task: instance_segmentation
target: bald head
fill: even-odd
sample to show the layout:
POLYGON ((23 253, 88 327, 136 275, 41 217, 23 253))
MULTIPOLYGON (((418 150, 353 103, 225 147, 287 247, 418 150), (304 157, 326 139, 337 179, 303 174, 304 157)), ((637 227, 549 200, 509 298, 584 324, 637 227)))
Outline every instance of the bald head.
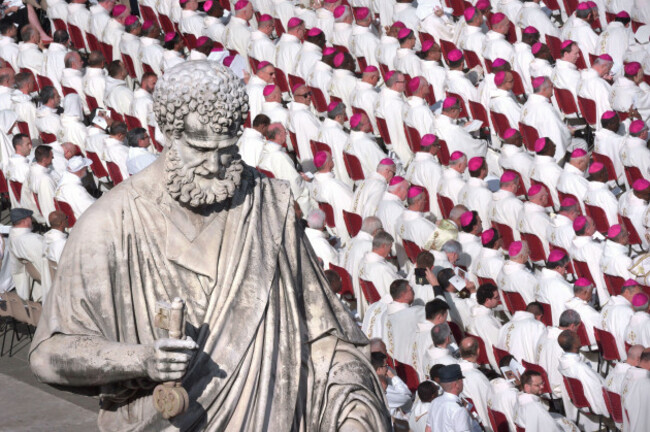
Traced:
POLYGON ((380 338, 374 338, 370 340, 370 347, 371 353, 374 352, 380 352, 386 354, 386 346, 382 339, 380 338))
POLYGON ((54 211, 49 214, 48 219, 50 225, 52 229, 56 229, 62 231, 67 227, 67 216, 63 212, 59 211, 54 211))
POLYGON ((578 353, 580 346, 580 342, 579 337, 577 333, 571 330, 564 330, 558 337, 558 343, 565 353, 578 353))
POLYGON ((627 358, 625 362, 635 367, 639 366, 640 362, 641 356, 644 350, 644 346, 639 344, 630 347, 627 353, 627 358))
POLYGON ((0 68, 0 85, 6 87, 13 87, 15 83, 14 76, 15 78, 15 73, 13 69, 10 67, 2 67, 4 68, 0 68))
POLYGON ((460 345, 460 352, 461 358, 471 362, 475 362, 478 358, 479 352, 480 347, 478 342, 475 338, 471 337, 467 337, 462 339, 460 345))

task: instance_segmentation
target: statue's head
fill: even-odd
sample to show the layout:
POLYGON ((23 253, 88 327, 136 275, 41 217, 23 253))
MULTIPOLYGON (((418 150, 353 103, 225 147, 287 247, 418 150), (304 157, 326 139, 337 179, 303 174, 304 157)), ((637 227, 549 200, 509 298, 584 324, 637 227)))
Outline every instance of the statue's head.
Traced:
POLYGON ((181 203, 194 207, 218 203, 232 196, 240 182, 243 166, 237 154, 237 140, 242 131, 242 126, 248 112, 248 97, 243 84, 230 69, 215 62, 203 61, 188 61, 170 69, 159 79, 154 92, 154 112, 160 129, 166 137, 168 149, 166 153, 166 179, 169 193, 181 203))

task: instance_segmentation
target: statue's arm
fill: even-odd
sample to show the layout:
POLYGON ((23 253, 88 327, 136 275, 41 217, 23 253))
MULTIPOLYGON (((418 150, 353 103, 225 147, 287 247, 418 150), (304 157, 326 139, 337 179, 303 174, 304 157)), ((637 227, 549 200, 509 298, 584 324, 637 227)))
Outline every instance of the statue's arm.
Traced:
POLYGON ((31 352, 30 365, 33 373, 42 381, 51 384, 74 386, 96 386, 138 378, 148 378, 154 381, 168 381, 181 379, 192 356, 192 351, 198 347, 192 339, 159 339, 153 344, 130 344, 108 341, 98 336, 84 336, 57 334, 43 342, 31 352))

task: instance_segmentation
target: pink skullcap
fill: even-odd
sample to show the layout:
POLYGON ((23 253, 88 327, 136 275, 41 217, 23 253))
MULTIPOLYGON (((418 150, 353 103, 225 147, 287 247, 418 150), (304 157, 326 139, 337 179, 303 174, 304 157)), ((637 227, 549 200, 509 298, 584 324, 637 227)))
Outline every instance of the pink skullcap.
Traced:
POLYGON ((294 93, 301 87, 306 84, 299 82, 295 84, 294 85, 291 89, 292 93, 294 93))
POLYGON ((614 111, 610 110, 604 112, 601 118, 605 120, 607 120, 613 118, 616 114, 614 111))
POLYGON ((322 33, 322 32, 323 31, 316 27, 312 27, 307 33, 308 36, 312 37, 317 36, 322 33))
POLYGON ((513 181, 518 178, 517 174, 512 171, 505 171, 502 175, 500 179, 501 184, 502 183, 508 183, 513 181))
POLYGON ((411 30, 407 28, 402 28, 398 33, 398 38, 400 39, 408 37, 411 33, 411 30))
POLYGON ((393 186, 401 183, 406 180, 402 177, 400 176, 396 176, 392 178, 389 184, 391 186, 393 186))
POLYGON ((271 63, 267 61, 262 61, 258 63, 257 69, 258 71, 270 65, 271 65, 271 63))
POLYGON ((510 245, 508 249, 508 253, 510 257, 513 257, 519 254, 519 253, 522 249, 523 245, 521 241, 513 241, 510 245))
POLYGON ((332 47, 325 47, 323 50, 323 55, 327 56, 332 54, 336 52, 336 49, 332 47))
POLYGON ((342 16, 345 12, 346 10, 346 6, 344 5, 339 5, 334 9, 333 14, 334 18, 338 18, 342 16))
POLYGON ((495 74, 495 76, 494 81, 497 86, 500 86, 504 82, 506 74, 504 71, 500 71, 495 74))
POLYGON ((581 216, 577 216, 573 222, 573 227, 574 231, 578 231, 582 229, 586 224, 587 220, 585 216, 579 215, 581 216))
POLYGON ((390 158, 385 158, 380 161, 380 165, 391 166, 395 165, 394 161, 390 158))
POLYGON ((472 211, 466 211, 461 215, 460 220, 461 226, 464 227, 469 226, 472 222, 474 215, 472 211))
POLYGON ((203 9, 206 13, 207 12, 211 9, 213 4, 213 0, 207 0, 203 5, 203 9))
POLYGON ((447 58, 449 59, 448 60, 456 62, 457 61, 461 60, 463 57, 463 55, 461 51, 457 49, 454 49, 449 52, 447 58))
POLYGON ((426 135, 422 136, 420 146, 423 147, 428 147, 434 144, 438 138, 437 137, 436 135, 432 134, 424 134, 426 135))
POLYGON ((574 43, 574 41, 572 40, 564 40, 561 45, 561 49, 564 49, 570 45, 574 43))
POLYGON ((650 187, 650 183, 648 180, 644 179, 637 179, 633 184, 633 189, 638 192, 643 191, 649 187, 650 187))
POLYGON ((357 113, 358 114, 354 114, 350 119, 350 126, 353 127, 357 127, 361 120, 361 114, 357 113))
POLYGON ((546 138, 542 138, 544 137, 537 139, 534 144, 534 151, 538 153, 539 152, 541 152, 544 148, 546 144, 546 138))
POLYGON ((264 22, 273 20, 272 16, 271 16, 268 14, 262 14, 259 19, 258 21, 260 22, 264 22))
POLYGON ((587 152, 584 150, 580 148, 576 148, 571 154, 571 158, 578 158, 583 157, 587 155, 587 152))
POLYGON ((356 10, 356 19, 358 20, 362 20, 366 18, 369 14, 370 12, 369 8, 365 7, 361 7, 356 10))
POLYGON ((489 0, 478 0, 475 6, 477 9, 482 10, 491 6, 489 0))
POLYGON ((443 108, 447 109, 457 104, 458 100, 457 98, 453 97, 446 97, 443 102, 443 108))
POLYGON ((247 0, 239 0, 235 5, 235 10, 241 10, 245 8, 249 3, 247 0))
POLYGON ((168 32, 170 33, 166 33, 164 38, 165 42, 168 42, 172 40, 176 37, 176 32, 168 32))
POLYGON ((207 43, 207 42, 211 39, 205 36, 202 36, 197 39, 196 44, 197 47, 200 47, 207 43))
POLYGON ((334 110, 339 104, 340 103, 336 101, 332 101, 328 106, 327 110, 330 112, 334 110))
POLYGON ((562 200, 560 204, 563 207, 569 207, 574 206, 578 203, 577 202, 574 198, 568 197, 562 200))
POLYGON ((578 4, 577 9, 578 10, 587 10, 591 9, 588 3, 586 2, 578 4))
POLYGON ((339 0, 325 0, 326 4, 327 3, 333 4, 331 3, 335 3, 339 0))
POLYGON ((465 156, 465 155, 463 152, 459 151, 455 151, 451 154, 450 159, 452 161, 454 161, 459 159, 465 156))
POLYGON ((515 135, 516 132, 517 134, 517 130, 513 128, 509 128, 504 132, 503 137, 504 139, 508 139, 515 135))
POLYGON ((142 26, 142 30, 147 30, 153 26, 153 21, 149 20, 145 20, 142 26))
POLYGON ((292 17, 288 22, 288 28, 293 28, 298 26, 302 24, 303 22, 304 21, 297 17, 292 17))
POLYGON ((133 24, 138 21, 138 17, 134 15, 129 15, 125 20, 125 25, 129 26, 133 24))
POLYGON ((415 77, 408 82, 407 86, 410 92, 416 92, 420 84, 420 79, 419 77, 415 77))
POLYGON ((649 298, 647 294, 643 293, 638 293, 633 296, 632 301, 632 306, 637 307, 642 306, 648 304, 649 298))
POLYGON ((404 28, 407 26, 401 21, 395 21, 397 22, 393 23, 392 27, 397 28, 404 28))
POLYGON ((609 229, 607 233, 608 238, 612 239, 619 235, 621 231, 621 225, 617 224, 616 225, 612 225, 609 229))
POLYGON ((534 88, 538 88, 544 83, 545 79, 544 75, 543 76, 537 77, 533 78, 532 83, 534 88))
POLYGON ((179 0, 180 5, 181 4, 184 4, 188 2, 188 0, 179 0))
POLYGON ((271 95, 274 90, 275 90, 276 86, 277 85, 271 84, 266 86, 265 86, 263 90, 263 96, 266 96, 264 97, 271 95))
POLYGON ((345 58, 344 54, 341 51, 334 56, 333 63, 334 66, 337 67, 341 66, 345 58))
POLYGON ((314 159, 314 163, 317 168, 319 168, 323 166, 327 159, 328 155, 326 152, 322 151, 318 151, 315 156, 314 159))
POLYGON ((625 287, 636 286, 639 284, 633 279, 628 279, 624 282, 623 286, 625 287))
POLYGON ((484 162, 484 158, 482 157, 474 157, 469 160, 468 164, 468 168, 472 171, 474 171, 478 170, 482 166, 484 162))
POLYGON ((490 241, 492 241, 495 235, 495 230, 492 228, 482 232, 481 236, 481 240, 483 245, 487 245, 490 241))
POLYGON ((533 54, 537 54, 541 49, 542 48, 542 44, 540 42, 536 42, 536 43, 532 45, 531 51, 533 54))
POLYGON ((434 45, 434 41, 432 40, 425 40, 422 44, 422 51, 425 52, 432 48, 434 45))
POLYGON ((419 186, 411 186, 408 191, 407 193, 407 197, 409 198, 413 198, 419 195, 423 192, 423 188, 419 186))
POLYGON ((646 127, 645 123, 641 120, 635 120, 630 123, 629 130, 629 132, 635 134, 641 132, 646 127))
POLYGON ((592 9, 597 8, 597 4, 595 2, 591 1, 588 1, 586 2, 589 7, 590 8, 592 9))
POLYGON ((587 287, 593 284, 587 279, 585 278, 579 278, 579 279, 575 281, 575 286, 582 287, 587 287))
POLYGON ((618 18, 629 19, 630 17, 629 13, 623 10, 616 14, 616 18, 618 18))
POLYGON ((599 172, 604 168, 604 164, 596 161, 592 163, 588 170, 589 173, 592 174, 599 172))
POLYGON ((639 71, 641 68, 641 64, 638 62, 630 62, 624 66, 624 70, 625 74, 630 75, 636 75, 639 71))
POLYGON ((377 67, 370 65, 363 70, 363 73, 370 73, 378 71, 377 67))
POLYGON ((476 9, 473 7, 468 7, 463 12, 465 20, 468 22, 472 20, 475 15, 476 9))
POLYGON ((500 67, 506 64, 506 62, 505 60, 501 58, 497 58, 492 62, 492 66, 495 67, 500 67))
POLYGON ((396 72, 393 70, 388 71, 385 75, 385 79, 386 81, 390 80, 393 75, 396 72))
POLYGON ((558 249, 554 249, 554 250, 550 252, 548 259, 549 263, 553 262, 557 262, 561 260, 566 256, 565 252, 562 251, 558 249))
POLYGON ((540 32, 533 26, 529 26, 525 28, 523 32, 525 34, 536 34, 540 32))
POLYGON ((111 13, 113 17, 118 17, 123 14, 126 10, 127 9, 125 5, 121 4, 118 4, 114 6, 111 13))
POLYGON ((613 58, 608 54, 603 54, 599 56, 598 55, 598 59, 605 61, 612 62, 613 62, 613 58))
POLYGON ((491 18, 490 19, 491 24, 494 25, 499 23, 502 21, 506 18, 506 15, 502 13, 498 12, 498 13, 493 14, 491 18))
POLYGON ((224 48, 223 47, 215 46, 211 49, 211 52, 220 52, 224 51, 224 48))
POLYGON ((230 56, 226 56, 223 60, 223 64, 228 67, 230 67, 235 58, 235 55, 228 55, 230 56))
POLYGON ((534 196, 539 193, 542 189, 542 185, 540 184, 533 184, 528 190, 528 196, 530 197, 534 196))

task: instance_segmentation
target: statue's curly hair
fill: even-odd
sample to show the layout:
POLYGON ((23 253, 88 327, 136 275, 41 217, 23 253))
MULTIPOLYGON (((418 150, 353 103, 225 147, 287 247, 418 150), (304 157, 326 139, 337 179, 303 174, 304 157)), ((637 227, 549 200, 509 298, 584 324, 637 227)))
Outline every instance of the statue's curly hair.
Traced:
POLYGON ((228 68, 216 62, 210 61, 187 61, 168 70, 158 81, 153 96, 153 110, 160 130, 165 134, 169 134, 175 138, 180 138, 181 134, 185 128, 184 118, 191 112, 198 112, 201 124, 208 124, 213 134, 228 135, 241 135, 243 128, 243 124, 248 114, 249 107, 247 94, 244 86, 239 78, 228 68))

